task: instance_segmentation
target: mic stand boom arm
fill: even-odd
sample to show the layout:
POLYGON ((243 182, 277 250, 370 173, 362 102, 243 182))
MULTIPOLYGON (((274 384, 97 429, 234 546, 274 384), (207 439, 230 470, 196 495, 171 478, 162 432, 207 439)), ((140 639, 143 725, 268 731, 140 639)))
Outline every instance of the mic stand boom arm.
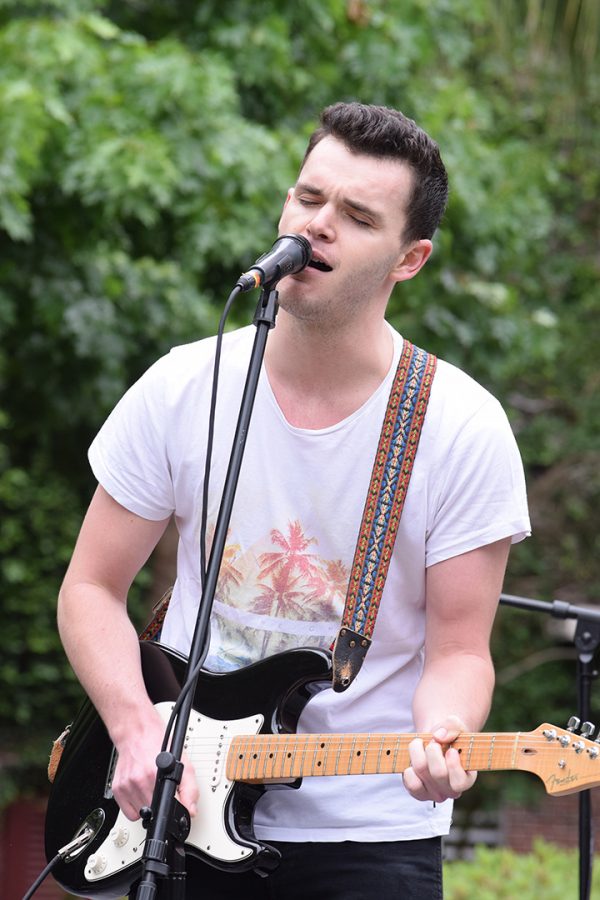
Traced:
POLYGON ((210 632, 210 618, 249 426, 269 331, 274 327, 278 308, 278 294, 274 282, 263 287, 254 317, 256 332, 222 496, 197 619, 186 671, 185 688, 186 692, 174 725, 170 751, 159 754, 157 758, 158 773, 151 809, 144 810, 143 815, 148 831, 143 857, 143 871, 136 895, 137 900, 154 900, 157 893, 157 879, 174 877, 183 888, 184 878, 181 873, 181 860, 176 858, 174 867, 168 860, 170 850, 181 857, 182 846, 189 832, 189 816, 175 796, 182 772, 181 759, 198 675, 208 651, 210 632))

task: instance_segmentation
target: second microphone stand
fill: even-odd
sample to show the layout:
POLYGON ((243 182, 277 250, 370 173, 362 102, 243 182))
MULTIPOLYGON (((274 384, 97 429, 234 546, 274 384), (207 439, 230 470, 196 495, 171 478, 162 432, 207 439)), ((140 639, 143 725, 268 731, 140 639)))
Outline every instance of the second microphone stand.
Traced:
MULTIPOLYGON (((501 594, 500 603, 531 611, 547 613, 556 618, 577 620, 574 641, 578 656, 577 673, 578 715, 580 722, 587 723, 591 715, 591 684, 597 673, 594 668, 594 657, 600 643, 600 611, 572 605, 563 601, 554 601, 550 603, 535 599, 524 598, 506 594, 501 594)), ((591 888, 593 857, 593 839, 591 817, 591 797, 590 790, 583 790, 579 796, 579 900, 589 900, 591 888)))

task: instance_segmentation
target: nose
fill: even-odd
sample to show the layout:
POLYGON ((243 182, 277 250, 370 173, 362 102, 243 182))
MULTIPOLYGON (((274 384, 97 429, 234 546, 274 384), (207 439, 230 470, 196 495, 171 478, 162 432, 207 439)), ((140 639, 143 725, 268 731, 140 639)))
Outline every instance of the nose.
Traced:
POLYGON ((316 238, 327 241, 333 240, 335 236, 335 225, 333 211, 331 207, 327 202, 315 209, 313 215, 308 222, 306 227, 309 237, 316 238))

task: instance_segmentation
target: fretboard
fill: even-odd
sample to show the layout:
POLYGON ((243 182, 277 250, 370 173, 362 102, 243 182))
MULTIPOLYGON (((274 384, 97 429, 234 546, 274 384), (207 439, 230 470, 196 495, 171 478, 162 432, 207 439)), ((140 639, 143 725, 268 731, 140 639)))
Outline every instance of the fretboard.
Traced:
MULTIPOLYGON (((402 772, 409 764, 408 746, 417 736, 428 742, 431 735, 407 734, 307 734, 265 735, 240 736, 233 739, 229 750, 226 770, 228 778, 235 781, 258 782, 286 781, 307 776, 317 776, 377 774, 402 772)), ((515 768, 520 733, 464 733, 452 744, 461 753, 463 767, 468 770, 494 770, 515 768)))

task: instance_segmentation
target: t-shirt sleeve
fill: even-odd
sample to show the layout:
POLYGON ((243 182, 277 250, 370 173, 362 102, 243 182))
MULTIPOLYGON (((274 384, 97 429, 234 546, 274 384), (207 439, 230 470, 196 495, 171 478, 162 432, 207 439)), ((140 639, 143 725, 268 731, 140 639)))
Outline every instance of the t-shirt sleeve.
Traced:
POLYGON ((515 543, 530 535, 525 481, 522 463, 515 439, 504 411, 498 401, 489 394, 487 399, 467 420, 457 432, 443 462, 439 465, 432 493, 426 549, 426 562, 427 566, 508 537, 515 543))
POLYGON ((87 454, 93 473, 104 489, 121 505, 144 518, 157 521, 168 517, 175 510, 174 494, 167 449, 168 416, 164 401, 164 387, 161 373, 165 362, 164 358, 153 365, 125 394, 109 416, 91 445, 87 454))

